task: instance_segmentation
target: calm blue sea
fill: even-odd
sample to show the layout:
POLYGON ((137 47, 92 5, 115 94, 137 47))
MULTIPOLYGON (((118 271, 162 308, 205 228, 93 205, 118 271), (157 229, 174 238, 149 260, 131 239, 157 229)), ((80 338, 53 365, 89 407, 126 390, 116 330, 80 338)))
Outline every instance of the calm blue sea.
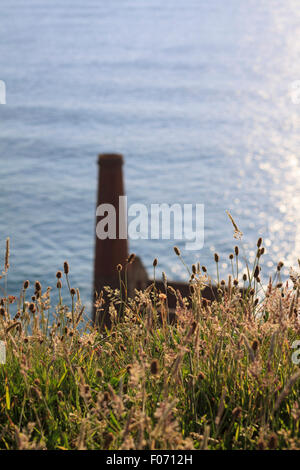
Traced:
MULTIPOLYGON (((91 298, 98 152, 117 151, 125 155, 126 188, 130 203, 205 203, 205 248, 199 252, 182 252, 187 263, 199 261, 215 270, 212 255, 216 251, 220 254, 223 273, 228 267, 228 255, 235 243, 232 227, 224 210, 229 209, 244 233, 243 244, 253 259, 257 237, 264 236, 267 253, 264 260, 266 272, 274 272, 278 260, 284 261, 286 266, 295 265, 300 253, 300 162, 299 148, 300 106, 291 101, 291 84, 300 78, 300 9, 298 0, 72 0, 1 0, 0 39, 0 79, 6 81, 7 105, 0 105, 0 249, 3 262, 6 236, 11 238, 11 267, 8 282, 11 294, 20 288, 24 279, 40 279, 44 286, 55 285, 55 274, 66 258, 70 262, 72 285, 80 288, 84 302, 91 298)), ((173 253, 174 241, 143 240, 131 242, 131 250, 139 254, 150 272, 154 256, 158 257, 160 271, 164 270, 170 279, 186 279, 186 272, 173 253)))

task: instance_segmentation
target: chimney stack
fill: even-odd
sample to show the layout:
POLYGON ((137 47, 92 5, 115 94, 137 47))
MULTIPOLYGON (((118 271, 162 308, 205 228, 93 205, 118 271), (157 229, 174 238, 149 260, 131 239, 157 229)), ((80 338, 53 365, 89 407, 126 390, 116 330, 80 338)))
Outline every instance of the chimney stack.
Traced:
MULTIPOLYGON (((100 239, 96 236, 95 256, 94 277, 94 299, 96 299, 104 286, 109 286, 114 289, 120 287, 119 278, 119 274, 117 270, 117 265, 120 264, 124 265, 128 256, 128 248, 127 233, 125 238, 119 238, 119 224, 124 223, 123 227, 127 227, 127 214, 121 213, 124 220, 120 221, 119 200, 119 196, 125 196, 124 189, 122 166, 123 166, 123 156, 120 154, 101 154, 98 161, 99 165, 98 194, 97 203, 97 207, 103 204, 110 204, 115 208, 116 216, 116 239, 100 239)), ((100 325, 110 327, 110 319, 107 311, 103 310, 102 316, 99 320, 100 325)), ((97 217, 96 226, 101 219, 101 217, 97 217)), ((96 312, 94 308, 94 321, 96 312)))

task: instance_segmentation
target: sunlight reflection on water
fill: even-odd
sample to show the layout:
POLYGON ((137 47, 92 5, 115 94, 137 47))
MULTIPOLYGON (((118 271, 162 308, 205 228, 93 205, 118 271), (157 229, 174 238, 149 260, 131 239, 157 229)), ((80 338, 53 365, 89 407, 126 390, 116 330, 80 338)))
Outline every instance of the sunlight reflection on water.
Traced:
MULTIPOLYGON (((12 242, 12 268, 9 280, 10 290, 15 291, 26 277, 55 285, 55 273, 66 258, 70 261, 73 284, 80 287, 84 301, 91 300, 97 153, 108 150, 122 152, 126 157, 126 187, 130 203, 205 203, 205 247, 200 253, 184 252, 186 263, 198 261, 209 266, 214 276, 213 251, 221 255, 221 276, 230 268, 228 257, 235 243, 225 209, 230 211, 245 234, 243 243, 253 261, 258 236, 265 237, 266 253, 262 263, 273 273, 279 260, 284 261, 286 266, 295 265, 300 253, 300 172, 299 149, 300 105, 293 104, 290 95, 291 82, 300 79, 300 11, 297 0, 250 0, 246 2, 215 0, 204 2, 193 0, 164 1, 122 0, 111 2, 68 0, 64 2, 37 0, 11 2, 2 0, 2 20, 0 35, 1 78, 7 83, 7 105, 0 107, 1 240, 10 235, 12 242)), ((150 273, 153 258, 158 256, 159 266, 170 278, 187 279, 185 270, 173 254, 173 242, 144 240, 131 242, 131 250, 140 254, 150 273)))

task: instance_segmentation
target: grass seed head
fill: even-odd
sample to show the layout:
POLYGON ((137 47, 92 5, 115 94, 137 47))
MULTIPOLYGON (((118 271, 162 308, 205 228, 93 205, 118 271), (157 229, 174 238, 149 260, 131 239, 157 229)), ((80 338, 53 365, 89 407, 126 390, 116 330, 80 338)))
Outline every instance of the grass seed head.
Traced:
POLYGON ((64 273, 67 275, 69 272, 69 265, 67 261, 65 261, 64 264, 64 273))
POLYGON ((36 292, 40 292, 42 289, 41 283, 38 281, 36 281, 35 284, 35 288, 36 292))
POLYGON ((268 444, 268 449, 271 450, 275 450, 277 448, 278 444, 278 439, 276 434, 274 433, 272 433, 269 439, 268 444))
POLYGON ((159 364, 157 359, 153 359, 155 360, 152 360, 150 368, 152 375, 157 375, 159 372, 159 364))
POLYGON ((281 261, 280 261, 277 266, 277 271, 281 271, 281 270, 284 265, 285 264, 281 261))
POLYGON ((174 250, 175 254, 178 256, 182 255, 181 254, 181 253, 178 247, 176 246, 175 245, 174 250))
POLYGON ((132 264, 134 261, 136 257, 136 256, 133 252, 128 258, 127 262, 129 263, 127 264, 132 264))
POLYGON ((257 242, 257 247, 260 248, 262 244, 262 238, 260 237, 257 242))

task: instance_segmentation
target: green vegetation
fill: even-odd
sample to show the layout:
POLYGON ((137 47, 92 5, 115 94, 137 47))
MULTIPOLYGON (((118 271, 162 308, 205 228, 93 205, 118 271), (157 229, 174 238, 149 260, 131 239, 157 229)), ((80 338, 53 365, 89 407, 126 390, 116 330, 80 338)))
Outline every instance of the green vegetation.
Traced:
MULTIPOLYGON (((300 337, 299 308, 300 276, 293 270, 288 283, 281 283, 280 273, 283 263, 278 264, 276 275, 263 290, 260 279, 260 263, 264 250, 260 238, 254 265, 246 274, 239 273, 239 249, 231 257, 234 275, 219 281, 218 298, 211 303, 202 298, 202 289, 212 282, 205 267, 193 265, 190 279, 191 299, 182 299, 179 293, 169 288, 165 277, 166 292, 159 292, 154 284, 143 292, 137 292, 134 299, 122 299, 117 291, 107 290, 111 298, 110 313, 113 329, 101 333, 86 319, 78 290, 70 288, 68 264, 64 265, 64 273, 57 273, 58 305, 51 308, 51 293, 36 282, 34 298, 27 298, 29 283, 25 282, 20 297, 2 297, 0 311, 0 339, 6 342, 7 362, 0 366, 0 449, 278 449, 300 449, 299 367, 292 360, 292 343, 300 337), (168 320, 167 290, 177 297, 176 320, 172 325, 168 320), (66 304, 62 298, 62 286, 68 289, 69 299, 66 304), (124 313, 121 321, 117 320, 120 306, 124 313)), ((9 267, 9 244, 7 244, 4 279, 9 267)), ((97 301, 98 316, 105 305, 101 295, 97 301)), ((218 266, 219 258, 217 254, 215 260, 218 266)))

